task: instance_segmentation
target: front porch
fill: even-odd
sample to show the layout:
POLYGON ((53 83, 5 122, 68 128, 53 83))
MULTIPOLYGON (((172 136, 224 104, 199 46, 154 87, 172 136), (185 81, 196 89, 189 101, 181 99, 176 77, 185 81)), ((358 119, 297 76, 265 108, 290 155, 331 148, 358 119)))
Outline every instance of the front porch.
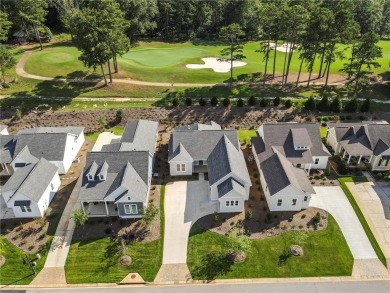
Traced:
POLYGON ((341 158, 349 165, 355 166, 361 168, 365 168, 366 166, 366 164, 370 164, 372 160, 373 155, 365 155, 359 154, 349 153, 344 149, 342 149, 341 158))
POLYGON ((116 204, 113 202, 100 201, 96 201, 94 202, 81 202, 81 206, 84 212, 84 213, 88 215, 88 217, 100 217, 119 216, 116 204))

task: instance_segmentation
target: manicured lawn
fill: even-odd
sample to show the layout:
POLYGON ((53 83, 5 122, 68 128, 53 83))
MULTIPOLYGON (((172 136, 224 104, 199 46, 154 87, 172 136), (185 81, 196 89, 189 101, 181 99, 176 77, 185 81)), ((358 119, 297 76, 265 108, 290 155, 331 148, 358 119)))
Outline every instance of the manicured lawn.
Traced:
MULTIPOLYGON (((124 128, 122 127, 115 127, 117 126, 104 130, 104 131, 108 132, 112 132, 116 135, 122 135, 124 130, 124 128)), ((101 132, 88 132, 90 133, 85 133, 85 137, 95 142, 96 142, 97 139, 100 133, 101 132)))
MULTIPOLYGON (((199 44, 188 42, 174 44, 161 42, 139 42, 139 44, 129 52, 118 58, 120 72, 117 77, 129 77, 140 80, 164 82, 178 82, 207 83, 227 81, 230 73, 216 73, 211 69, 191 70, 184 66, 190 63, 202 63, 201 57, 219 57, 221 49, 227 46, 219 43, 205 44, 199 44)), ((94 77, 102 75, 98 69, 95 74, 86 68, 78 59, 80 54, 76 48, 65 42, 47 46, 44 51, 35 51, 28 60, 25 68, 28 73, 52 77, 94 77)), ((258 73, 264 71, 263 55, 255 51, 259 49, 259 42, 249 42, 244 45, 244 50, 246 66, 233 69, 235 78, 242 81, 252 81, 260 78, 258 73)), ((375 74, 385 71, 390 60, 390 41, 380 41, 379 45, 383 48, 383 57, 378 59, 379 63, 384 64, 379 69, 373 69, 375 74)), ((277 61, 276 73, 283 72, 283 61, 285 53, 277 51, 276 55, 277 61)), ((290 69, 291 73, 298 72, 300 63, 297 51, 293 56, 290 69)), ((345 60, 337 59, 331 66, 331 73, 339 74, 345 60)), ((318 72, 320 60, 315 61, 313 72, 318 72)), ((271 71, 273 62, 269 62, 269 72, 271 71)), ((345 49, 345 45, 338 45, 340 50, 345 49)), ((345 55, 350 54, 350 50, 346 48, 345 55)), ((273 59, 273 50, 269 58, 273 59)))
MULTIPOLYGON (((23 264, 23 260, 25 253, 21 250, 12 244, 6 239, 2 236, 0 236, 0 254, 4 256, 6 260, 5 264, 0 268, 0 284, 4 285, 11 284, 18 285, 22 285, 29 284, 33 279, 37 275, 31 275, 32 272, 28 264, 23 264)), ((50 238, 43 249, 38 253, 41 255, 41 259, 35 262, 37 263, 35 269, 37 274, 43 267, 45 263, 52 239, 52 236, 49 236, 50 238)), ((36 254, 29 254, 29 258, 32 259, 36 257, 36 254)))
POLYGON ((340 185, 346 195, 356 214, 359 219, 364 230, 368 238, 378 257, 385 266, 386 266, 386 259, 369 226, 365 218, 353 196, 348 188, 345 183, 348 182, 365 182, 368 180, 364 177, 340 177, 339 179, 340 185))
POLYGON ((245 141, 246 143, 250 143, 252 137, 256 137, 256 130, 238 130, 238 137, 240 142, 243 143, 245 141))
POLYGON ((68 283, 105 283, 120 282, 129 272, 136 272, 140 274, 145 281, 153 281, 162 263, 163 240, 164 226, 164 214, 163 205, 165 193, 165 185, 161 186, 160 204, 160 230, 160 239, 149 242, 133 242, 125 253, 132 257, 132 264, 126 267, 121 265, 119 261, 121 254, 118 244, 108 237, 97 239, 89 239, 81 241, 73 241, 71 245, 65 267, 66 277, 68 283))
POLYGON ((327 127, 320 127, 320 132, 321 138, 325 138, 326 136, 327 131, 327 127))
POLYGON ((336 276, 350 276, 352 272, 353 258, 347 244, 341 231, 333 217, 329 214, 328 219, 328 226, 326 230, 314 232, 308 232, 308 237, 303 245, 304 253, 303 257, 289 257, 284 264, 279 264, 280 257, 293 243, 294 234, 304 232, 290 231, 278 236, 271 237, 261 240, 253 240, 251 249, 248 253, 246 259, 243 263, 233 264, 226 259, 225 255, 229 248, 229 238, 209 231, 204 232, 196 225, 192 228, 188 246, 188 254, 187 263, 194 279, 209 279, 218 278, 222 279, 237 278, 293 277, 336 276))

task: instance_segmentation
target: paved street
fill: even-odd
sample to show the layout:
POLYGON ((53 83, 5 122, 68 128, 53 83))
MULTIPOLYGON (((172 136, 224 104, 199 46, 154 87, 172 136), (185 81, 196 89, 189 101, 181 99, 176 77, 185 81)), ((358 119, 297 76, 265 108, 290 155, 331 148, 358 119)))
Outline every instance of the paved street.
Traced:
POLYGON ((291 293, 295 292, 306 293, 339 293, 343 292, 366 293, 386 293, 390 292, 390 281, 386 280, 378 281, 348 281, 336 282, 332 281, 320 282, 282 282, 268 283, 264 282, 260 283, 218 284, 210 284, 166 286, 125 286, 100 288, 96 287, 90 288, 85 288, 41 289, 22 291, 19 288, 19 292, 36 293, 44 292, 53 293, 63 293, 67 292, 82 293, 116 293, 123 292, 146 293, 177 293, 181 292, 190 293, 234 293, 265 292, 269 293, 276 292, 282 292, 291 293))
POLYGON ((356 276, 362 275, 365 276, 388 275, 388 271, 379 260, 366 235, 361 224, 347 198, 342 190, 339 186, 330 186, 328 187, 314 187, 316 194, 312 196, 310 206, 321 208, 327 211, 335 218, 347 242, 353 256, 355 260, 352 274, 356 276))

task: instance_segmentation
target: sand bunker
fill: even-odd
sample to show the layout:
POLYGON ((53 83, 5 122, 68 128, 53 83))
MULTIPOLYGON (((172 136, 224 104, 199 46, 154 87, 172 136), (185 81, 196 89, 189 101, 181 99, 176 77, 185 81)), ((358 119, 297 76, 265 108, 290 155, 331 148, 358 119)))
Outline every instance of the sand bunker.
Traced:
MULTIPOLYGON (((190 69, 200 69, 211 68, 215 72, 221 73, 225 73, 230 71, 230 62, 228 61, 220 61, 219 58, 215 57, 209 57, 205 58, 201 58, 202 60, 205 64, 187 64, 186 67, 190 69)), ((246 62, 238 61, 233 61, 233 67, 241 67, 246 65, 247 63, 246 62)))
MULTIPOLYGON (((289 52, 291 46, 289 45, 291 44, 287 44, 283 43, 285 44, 277 45, 276 50, 284 53, 286 52, 286 46, 287 48, 287 52, 289 52)), ((270 43, 270 48, 274 49, 275 47, 275 43, 270 43)), ((296 49, 295 47, 294 49, 296 49)))

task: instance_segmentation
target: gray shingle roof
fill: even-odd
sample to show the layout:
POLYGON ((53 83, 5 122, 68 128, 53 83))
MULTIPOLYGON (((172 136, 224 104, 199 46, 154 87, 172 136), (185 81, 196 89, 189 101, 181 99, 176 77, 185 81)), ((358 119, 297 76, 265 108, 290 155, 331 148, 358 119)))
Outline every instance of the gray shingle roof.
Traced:
POLYGON ((3 163, 8 163, 8 164, 12 162, 14 156, 16 141, 16 136, 12 135, 1 135, 0 138, 0 144, 1 148, 0 155, 0 161, 3 163))
POLYGON ((219 184, 217 188, 218 190, 218 194, 219 198, 229 195, 229 192, 231 195, 231 191, 236 191, 234 192, 235 194, 233 195, 238 195, 244 197, 246 196, 246 192, 245 187, 234 179, 232 178, 230 178, 219 184))
POLYGON ((275 152, 270 156, 260 163, 260 167, 263 174, 269 190, 270 194, 273 195, 277 193, 291 184, 292 185, 299 190, 302 190, 306 192, 315 193, 304 171, 301 169, 295 167, 282 155, 275 149, 274 150, 275 152))
POLYGON ((15 172, 2 188, 2 192, 10 191, 14 191, 14 194, 18 192, 21 193, 35 202, 38 202, 44 192, 48 186, 55 174, 57 173, 58 169, 55 165, 49 162, 46 159, 42 158, 35 164, 30 164, 16 170, 15 172))
POLYGON ((31 154, 32 155, 39 159, 44 158, 49 161, 62 161, 64 157, 65 147, 66 145, 67 133, 34 133, 30 134, 23 134, 17 135, 17 138, 15 150, 15 154, 17 154, 27 145, 31 154))
POLYGON ((168 159, 171 160, 177 152, 176 151, 180 144, 182 144, 193 159, 194 160, 206 160, 214 149, 217 144, 225 134, 237 150, 240 148, 236 130, 219 130, 197 131, 186 131, 180 130, 178 131, 174 130, 171 136, 169 144, 169 154, 168 159))
POLYGON ((26 163, 36 163, 39 161, 38 158, 34 157, 30 152, 28 146, 26 146, 15 156, 14 160, 18 159, 26 163))
POLYGON ((211 121, 205 124, 194 124, 177 127, 176 126, 175 131, 184 130, 221 130, 221 126, 213 121, 211 121))
POLYGON ((80 200, 87 201, 93 201, 102 200, 122 185, 129 190, 129 193, 137 197, 142 197, 146 200, 147 193, 133 194, 134 191, 143 190, 146 183, 147 187, 148 181, 149 163, 149 151, 115 152, 103 152, 91 152, 87 153, 86 164, 84 169, 82 185, 80 189, 80 200), (95 177, 95 180, 91 182, 87 180, 86 175, 89 171, 90 167, 95 163, 100 168, 106 163, 108 166, 106 180, 102 181, 95 177))
POLYGON ((310 137, 306 128, 302 127, 303 128, 293 128, 291 129, 293 144, 296 146, 301 146, 312 147, 312 143, 310 137))
POLYGON ((84 127, 72 126, 68 126, 64 127, 39 127, 23 129, 18 132, 18 134, 23 134, 42 133, 67 133, 72 134, 76 136, 78 136, 84 131, 84 127))

